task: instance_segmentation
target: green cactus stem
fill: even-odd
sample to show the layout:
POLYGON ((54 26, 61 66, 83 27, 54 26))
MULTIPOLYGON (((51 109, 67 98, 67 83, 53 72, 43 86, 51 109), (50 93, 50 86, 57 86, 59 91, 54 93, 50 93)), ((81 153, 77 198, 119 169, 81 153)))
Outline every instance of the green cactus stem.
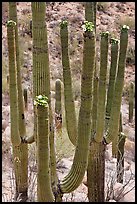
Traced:
POLYGON ((10 107, 11 133, 11 138, 13 154, 13 160, 15 176, 16 188, 16 192, 15 199, 16 201, 18 197, 20 194, 20 198, 22 201, 26 201, 27 197, 27 190, 28 186, 27 179, 27 169, 26 171, 27 163, 27 159, 26 155, 24 151, 24 146, 27 144, 21 144, 21 138, 20 136, 18 118, 19 120, 18 110, 18 106, 17 87, 17 72, 15 58, 16 60, 15 53, 15 28, 16 24, 14 21, 10 20, 7 24, 7 38, 8 42, 9 62, 9 85, 10 103, 10 107))
POLYGON ((111 38, 111 62, 109 76, 109 81, 107 95, 106 113, 105 128, 107 130, 109 122, 110 117, 111 109, 113 98, 114 90, 116 75, 117 71, 117 67, 118 55, 119 41, 117 39, 111 38))
POLYGON ((11 141, 14 146, 19 146, 21 142, 21 139, 19 135, 18 122, 18 115, 17 90, 17 78, 16 73, 17 75, 16 65, 15 58, 16 60, 15 53, 15 28, 16 24, 14 21, 10 20, 7 24, 7 33, 8 43, 9 61, 9 84, 10 102, 10 110, 11 126, 11 141))
POLYGON ((84 2, 85 6, 85 19, 90 22, 93 22, 95 29, 95 34, 96 32, 96 12, 97 2, 84 2))
POLYGON ((124 25, 121 29, 120 40, 120 49, 118 63, 118 68, 117 75, 116 79, 114 92, 112 105, 111 110, 110 120, 108 129, 106 133, 106 137, 105 138, 107 143, 109 143, 115 139, 118 135, 118 131, 120 116, 120 112, 122 97, 123 88, 124 84, 124 78, 125 66, 126 56, 128 41, 128 33, 129 27, 124 25))
POLYGON ((25 87, 23 92, 24 98, 24 103, 25 109, 27 112, 28 108, 28 102, 27 89, 25 87))
MULTIPOLYGON (((34 97, 37 95, 42 94, 46 95, 48 97, 49 111, 49 118, 50 134, 49 138, 50 150, 50 161, 51 179, 52 189, 55 195, 56 194, 58 193, 54 192, 57 188, 58 178, 57 179, 56 166, 56 158, 54 140, 54 134, 53 115, 51 106, 50 85, 50 78, 49 59, 48 50, 47 31, 47 27, 45 21, 46 7, 46 3, 44 2, 33 2, 31 3, 32 11, 32 27, 33 47, 33 81, 34 93, 34 97)), ((34 135, 36 135, 37 125, 36 114, 34 111, 34 124, 35 128, 34 131, 34 135)), ((60 200, 60 196, 56 196, 56 200, 60 200)))
POLYGON ((129 92, 129 122, 132 122, 133 121, 133 117, 134 103, 134 83, 132 82, 130 83, 129 92))
POLYGON ((50 161, 49 138, 49 119, 48 114, 49 116, 48 103, 48 99, 47 97, 43 95, 40 95, 36 97, 34 105, 36 105, 37 111, 38 137, 37 138, 37 163, 38 167, 37 180, 38 181, 37 185, 37 201, 40 202, 52 202, 54 201, 54 197, 52 192, 50 174, 50 168, 49 170, 50 161))
POLYGON ((89 30, 91 31, 84 31, 83 36, 84 34, 84 38, 83 59, 83 66, 81 80, 81 104, 79 113, 78 128, 78 137, 74 158, 73 163, 70 172, 64 178, 60 183, 60 188, 62 193, 68 193, 73 191, 79 186, 83 179, 88 162, 89 144, 90 140, 91 122, 92 97, 93 81, 93 76, 95 64, 95 38, 94 29, 89 30))
POLYGON ((68 25, 67 21, 62 21, 60 24, 60 34, 61 38, 62 56, 63 76, 64 90, 65 108, 65 112, 66 124, 69 138, 73 145, 76 145, 77 135, 78 135, 77 130, 77 122, 75 110, 74 99, 72 88, 72 80, 70 66, 68 52, 68 25))
POLYGON ((117 161, 117 182, 122 183, 123 183, 124 171, 124 148, 125 144, 126 136, 123 132, 122 121, 122 111, 120 114, 120 118, 119 133, 118 146, 117 161))
POLYGON ((108 61, 108 52, 109 36, 109 32, 102 32, 101 35, 101 46, 100 63, 100 70, 99 83, 98 96, 97 113, 97 119, 96 130, 95 141, 97 142, 101 142, 103 138, 104 132, 105 118, 105 114, 106 90, 107 71, 108 61))
POLYGON ((61 98, 62 94, 61 93, 61 80, 59 79, 57 79, 55 83, 55 124, 57 132, 61 135, 62 133, 62 109, 61 104, 62 106, 61 98))
POLYGON ((55 112, 58 114, 62 114, 61 105, 61 80, 59 79, 57 79, 55 83, 55 112))
MULTIPOLYGON (((20 137, 25 137, 26 135, 26 130, 25 121, 24 112, 23 97, 22 84, 21 80, 20 63, 20 58, 19 47, 18 30, 18 24, 17 13, 16 2, 9 2, 9 18, 15 22, 16 22, 15 33, 15 38, 16 44, 15 42, 16 50, 16 58, 17 74, 17 81, 18 97, 18 102, 19 110, 18 108, 19 116, 19 127, 20 137)), ((24 149, 25 150, 23 151, 27 151, 27 145, 24 145, 24 148, 26 147, 26 150, 24 149)))
MULTIPOLYGON (((19 127, 18 125, 19 131, 19 135, 21 139, 24 138, 26 138, 26 127, 24 111, 23 97, 22 84, 21 78, 20 63, 20 52, 19 48, 18 29, 18 24, 17 13, 17 9, 16 2, 9 2, 9 19, 14 21, 15 23, 16 21, 15 32, 15 49, 16 59, 17 77, 17 89, 18 95, 17 93, 18 111, 18 121, 19 127)), ((19 149, 20 153, 19 158, 21 167, 20 171, 21 177, 20 186, 23 186, 18 189, 21 193, 20 200, 24 201, 27 199, 28 183, 28 145, 26 144, 22 144, 21 142, 19 149)))
MULTIPOLYGON (((49 87, 49 72, 48 68, 49 64, 48 52, 47 35, 47 29, 45 21, 45 18, 46 6, 45 2, 40 2, 42 3, 37 2, 33 2, 31 3, 32 15, 32 26, 33 54, 33 98, 40 94, 44 94, 48 96, 49 96, 50 92, 49 87)), ((37 123, 35 111, 35 107, 34 109, 34 137, 36 141, 37 126, 37 123)))

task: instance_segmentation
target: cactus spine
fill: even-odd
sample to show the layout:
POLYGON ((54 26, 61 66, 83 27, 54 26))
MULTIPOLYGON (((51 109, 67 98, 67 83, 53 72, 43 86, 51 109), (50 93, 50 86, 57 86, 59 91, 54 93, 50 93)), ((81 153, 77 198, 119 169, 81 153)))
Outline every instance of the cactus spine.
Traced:
POLYGON ((62 57, 63 75, 64 90, 65 108, 65 112, 66 124, 69 138, 73 145, 76 145, 77 135, 77 123, 75 109, 73 92, 72 91, 72 82, 70 66, 68 52, 68 30, 67 21, 63 21, 60 25, 61 46, 62 48, 62 57))
POLYGON ((132 82, 130 83, 129 92, 129 122, 132 122, 133 120, 133 116, 134 102, 134 83, 132 82))
POLYGON ((50 172, 49 166, 50 162, 50 158, 49 156, 50 152, 49 147, 49 125, 48 108, 47 97, 40 95, 37 97, 36 98, 35 102, 37 109, 37 119, 38 127, 37 146, 37 159, 38 169, 37 178, 38 182, 37 189, 37 198, 39 202, 53 202, 54 200, 54 198, 51 187, 50 172))

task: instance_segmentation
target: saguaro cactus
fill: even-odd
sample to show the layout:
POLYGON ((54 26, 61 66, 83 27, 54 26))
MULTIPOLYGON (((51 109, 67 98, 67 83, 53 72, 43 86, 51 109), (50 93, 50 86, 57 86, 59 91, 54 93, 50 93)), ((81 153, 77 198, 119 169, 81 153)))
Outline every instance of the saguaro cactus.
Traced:
POLYGON ((61 98, 62 96, 61 92, 62 92, 61 84, 61 80, 59 79, 57 79, 55 83, 55 121, 56 129, 60 131, 61 129, 62 131, 62 107, 61 107, 62 105, 61 100, 62 102, 61 98))
POLYGON ((16 189, 16 193, 15 198, 16 200, 20 194, 20 199, 25 201, 27 198, 27 190, 28 186, 27 181, 27 169, 26 171, 27 161, 23 160, 26 159, 26 154, 24 154, 24 150, 23 146, 26 144, 21 144, 21 139, 19 129, 19 123, 18 104, 18 100, 17 93, 18 95, 17 86, 17 72, 15 58, 16 60, 15 54, 16 56, 15 49, 15 29, 16 23, 13 21, 8 21, 7 26, 8 49, 9 55, 9 83, 10 103, 10 110, 11 130, 11 139, 13 151, 13 159, 15 175, 16 189))
POLYGON ((132 82, 130 83, 129 92, 129 122, 132 122, 133 121, 133 117, 134 103, 134 83, 132 82))
POLYGON ((126 137, 127 136, 123 133, 122 118, 122 111, 120 114, 120 119, 119 130, 118 145, 117 152, 118 150, 117 155, 117 182, 123 183, 124 169, 124 148, 126 137))
MULTIPOLYGON (((47 33, 47 29, 45 20, 46 4, 45 2, 33 2, 31 3, 32 11, 32 27, 33 47, 33 89, 34 93, 33 97, 35 98, 36 96, 40 94, 45 95, 48 97, 49 110, 50 134, 49 139, 51 140, 49 141, 50 147, 50 165, 51 179, 52 189, 55 196, 57 189, 58 180, 56 170, 56 158, 54 144, 54 136, 53 117, 51 105, 50 86, 50 76, 49 63, 48 48, 47 33)), ((34 124, 35 125, 37 124, 36 113, 34 112, 35 119, 34 124)), ((37 136, 35 130, 38 130, 37 129, 36 125, 34 130, 36 137, 36 142, 37 140, 37 136)), ((60 195, 59 197, 56 195, 56 200, 60 199, 60 195)))
MULTIPOLYGON (((15 48, 13 49, 13 53, 15 50, 15 59, 16 69, 17 81, 17 94, 18 112, 18 119, 19 137, 22 138, 26 138, 26 128, 24 112, 23 96, 22 87, 21 77, 20 66, 20 54, 19 49, 18 30, 18 24, 17 13, 16 2, 9 2, 9 19, 14 21, 15 23, 16 21, 15 32, 15 48)), ((22 178, 20 182, 21 182, 22 188, 21 186, 18 190, 19 194, 21 192, 20 200, 25 200, 27 199, 28 183, 28 145, 26 144, 21 143, 19 148, 20 154, 19 158, 21 167, 20 171, 21 177, 22 178)))
POLYGON ((37 121, 38 127, 37 146, 37 163, 38 167, 37 180, 38 180, 37 193, 38 201, 41 202, 52 202, 54 201, 54 197, 52 192, 50 174, 50 168, 49 170, 50 163, 50 159, 49 140, 49 120, 48 113, 49 115, 48 104, 48 98, 44 96, 40 95, 36 97, 35 104, 37 108, 37 121))

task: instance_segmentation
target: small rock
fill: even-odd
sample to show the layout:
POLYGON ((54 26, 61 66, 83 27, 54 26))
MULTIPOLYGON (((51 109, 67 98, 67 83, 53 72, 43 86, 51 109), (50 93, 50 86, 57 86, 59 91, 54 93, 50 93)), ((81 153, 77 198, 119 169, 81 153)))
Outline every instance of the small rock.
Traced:
POLYGON ((7 129, 8 124, 7 120, 2 120, 2 131, 5 131, 6 127, 7 129))
POLYGON ((116 202, 114 199, 110 199, 108 202, 116 202))

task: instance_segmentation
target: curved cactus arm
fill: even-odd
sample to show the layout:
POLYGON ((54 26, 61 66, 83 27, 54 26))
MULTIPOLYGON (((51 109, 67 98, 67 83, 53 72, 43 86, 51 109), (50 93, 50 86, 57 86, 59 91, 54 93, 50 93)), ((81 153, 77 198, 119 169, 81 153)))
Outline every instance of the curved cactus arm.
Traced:
POLYGON ((118 64, 118 70, 115 85, 115 87, 113 99, 111 110, 110 120, 108 130, 107 130, 105 138, 107 143, 109 143, 115 139, 118 135, 118 131, 120 115, 120 111, 122 98, 122 94, 124 83, 124 78, 125 66, 126 56, 128 41, 128 33, 129 27, 125 25, 121 28, 120 41, 120 48, 118 64))
POLYGON ((73 145, 76 145, 77 135, 77 122, 75 110, 74 98, 72 88, 72 80, 70 66, 68 52, 68 22, 66 21, 62 21, 60 24, 60 35, 61 39, 62 55, 63 76, 64 90, 64 95, 65 103, 64 101, 65 107, 65 114, 67 130, 69 138, 73 145))
POLYGON ((117 39, 111 38, 111 62, 109 76, 109 81, 107 95, 106 113, 105 126, 105 130, 107 130, 109 122, 110 117, 111 109, 113 98, 115 83, 116 76, 117 70, 118 53, 119 41, 117 39))
POLYGON ((94 137, 96 142, 101 142, 103 138, 104 130, 105 115, 106 91, 106 85, 107 75, 108 57, 108 46, 109 36, 109 32, 102 32, 101 35, 101 48, 100 65, 100 72, 99 81, 98 96, 97 113, 96 133, 95 137, 94 137))
POLYGON ((50 175, 50 171, 49 167, 50 163, 50 158, 49 139, 49 120, 48 113, 49 115, 48 105, 48 101, 47 103, 48 98, 44 96, 40 95, 36 97, 35 103, 37 110, 37 122, 38 126, 37 149, 37 163, 38 167, 37 180, 37 201, 40 202, 52 202, 54 201, 54 197, 52 192, 50 175))
POLYGON ((134 84, 132 81, 129 88, 129 122, 132 122, 133 121, 133 117, 134 103, 134 84))
POLYGON ((81 104, 79 113, 78 130, 78 138, 73 163, 70 171, 66 177, 60 182, 60 188, 62 193, 68 193, 75 190, 80 184, 81 183, 85 173, 85 171, 87 168, 88 159, 89 147, 91 128, 91 119, 92 99, 93 77, 94 70, 95 64, 95 37, 93 25, 91 22, 86 21, 83 27, 84 27, 84 40, 83 61, 83 65, 81 81, 81 104))

